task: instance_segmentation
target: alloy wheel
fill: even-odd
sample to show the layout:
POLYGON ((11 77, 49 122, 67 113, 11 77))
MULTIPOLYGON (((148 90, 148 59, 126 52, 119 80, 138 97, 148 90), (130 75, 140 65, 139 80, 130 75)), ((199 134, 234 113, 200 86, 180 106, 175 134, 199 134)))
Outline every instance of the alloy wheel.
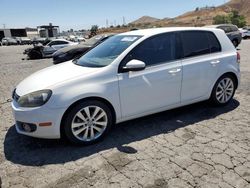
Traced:
POLYGON ((94 106, 87 106, 80 110, 76 113, 71 124, 71 129, 74 136, 78 139, 82 141, 89 142, 95 140, 102 135, 106 128, 107 128, 108 122, 108 118, 106 113, 102 108, 92 105, 94 106))
POLYGON ((234 93, 234 84, 232 79, 227 77, 223 79, 218 83, 218 85, 216 89, 216 97, 217 101, 221 103, 222 104, 227 103, 232 97, 234 93))

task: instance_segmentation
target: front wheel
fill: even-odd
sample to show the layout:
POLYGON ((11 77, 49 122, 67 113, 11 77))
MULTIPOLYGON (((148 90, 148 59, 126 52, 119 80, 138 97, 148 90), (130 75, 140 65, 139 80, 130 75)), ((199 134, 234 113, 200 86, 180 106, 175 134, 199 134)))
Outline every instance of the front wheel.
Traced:
POLYGON ((112 114, 109 108, 103 103, 99 101, 85 101, 73 107, 70 111, 66 116, 65 120, 62 125, 65 134, 69 141, 76 144, 81 144, 86 145, 94 143, 102 139, 108 132, 112 125, 112 114))
POLYGON ((230 75, 224 75, 217 81, 213 89, 210 99, 214 104, 222 106, 228 104, 233 97, 235 93, 236 87, 235 79, 230 75))

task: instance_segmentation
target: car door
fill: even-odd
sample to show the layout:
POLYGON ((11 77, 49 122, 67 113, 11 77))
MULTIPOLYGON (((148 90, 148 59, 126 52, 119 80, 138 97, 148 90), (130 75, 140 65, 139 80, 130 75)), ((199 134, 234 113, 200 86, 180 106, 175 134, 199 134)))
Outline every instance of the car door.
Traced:
POLYGON ((221 61, 221 47, 216 36, 212 32, 200 31, 185 31, 180 33, 181 40, 183 49, 183 59, 182 61, 183 77, 181 93, 181 102, 184 103, 194 100, 198 100, 203 97, 209 94, 212 85, 217 77, 218 72, 221 61))
POLYGON ((57 43, 57 41, 53 41, 49 42, 46 46, 44 46, 43 52, 45 55, 50 54, 51 54, 55 51, 54 47, 57 43))
POLYGON ((70 44, 66 41, 53 41, 49 43, 48 43, 44 49, 44 53, 47 54, 51 54, 60 49, 69 45, 70 44))
POLYGON ((123 118, 134 116, 152 111, 156 111, 162 108, 180 103, 180 96, 182 73, 181 63, 178 59, 178 55, 176 49, 175 33, 167 33, 148 38, 132 50, 121 63, 119 67, 125 66, 127 62, 134 59, 142 61, 146 64, 146 69, 139 71, 120 73, 118 75, 120 94, 121 109, 123 118))
POLYGON ((56 51, 69 45, 69 42, 65 41, 57 41, 53 46, 52 44, 52 48, 56 51))

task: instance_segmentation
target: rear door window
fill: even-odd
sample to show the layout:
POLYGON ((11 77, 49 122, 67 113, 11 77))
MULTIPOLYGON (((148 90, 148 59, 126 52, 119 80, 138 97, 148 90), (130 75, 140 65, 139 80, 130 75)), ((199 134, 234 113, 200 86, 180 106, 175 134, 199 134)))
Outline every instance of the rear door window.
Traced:
POLYGON ((236 26, 232 26, 230 27, 231 31, 236 32, 234 31, 238 31, 238 28, 236 26))
POLYGON ((230 30, 230 27, 226 26, 220 26, 217 28, 221 29, 226 33, 232 32, 230 30))
POLYGON ((206 34, 208 32, 198 31, 183 31, 185 32, 181 32, 181 37, 183 50, 183 54, 184 58, 196 56, 208 54, 210 53, 210 46, 208 38, 206 34))

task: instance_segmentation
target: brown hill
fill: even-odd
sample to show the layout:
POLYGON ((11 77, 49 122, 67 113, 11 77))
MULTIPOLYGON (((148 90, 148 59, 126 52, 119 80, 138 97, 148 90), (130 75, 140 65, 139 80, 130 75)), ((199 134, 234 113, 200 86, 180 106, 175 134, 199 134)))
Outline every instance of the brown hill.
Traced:
POLYGON ((154 19, 153 22, 149 22, 147 22, 151 20, 150 19, 146 20, 148 21, 144 23, 142 18, 138 25, 137 23, 139 22, 136 21, 131 23, 131 24, 143 26, 143 24, 146 28, 150 24, 150 26, 157 26, 155 27, 164 26, 198 26, 211 25, 213 22, 213 18, 217 15, 225 15, 229 13, 229 12, 233 10, 237 10, 240 14, 245 16, 249 26, 250 24, 250 0, 232 0, 227 3, 223 5, 216 7, 208 7, 210 6, 199 8, 198 7, 193 11, 191 11, 184 14, 176 17, 172 19, 166 18, 160 20, 154 19))
POLYGON ((148 23, 153 23, 160 20, 160 19, 148 16, 144 16, 140 18, 130 23, 130 24, 135 25, 143 24, 148 23))

